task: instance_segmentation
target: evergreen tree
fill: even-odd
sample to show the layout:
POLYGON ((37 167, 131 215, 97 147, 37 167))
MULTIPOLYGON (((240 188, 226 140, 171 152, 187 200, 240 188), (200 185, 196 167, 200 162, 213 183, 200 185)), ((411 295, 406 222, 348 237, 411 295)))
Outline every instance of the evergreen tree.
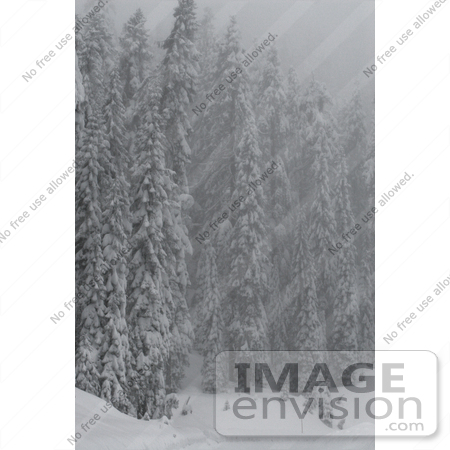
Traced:
POLYGON ((99 181, 102 171, 99 162, 99 153, 104 146, 102 134, 97 119, 98 112, 94 111, 89 116, 86 135, 78 155, 78 163, 76 176, 76 252, 75 256, 76 266, 76 294, 79 299, 77 304, 76 331, 77 358, 76 365, 76 385, 81 389, 99 396, 98 353, 104 334, 104 303, 106 291, 103 280, 104 259, 101 242, 101 221, 102 217, 99 194, 99 181))
POLYGON ((331 152, 329 139, 324 128, 320 127, 318 131, 318 137, 314 146, 315 158, 314 172, 316 180, 317 188, 311 209, 310 224, 310 230, 311 250, 316 263, 317 276, 316 277, 316 285, 319 302, 320 314, 321 323, 325 323, 326 317, 331 313, 330 308, 332 304, 334 294, 335 264, 335 260, 331 258, 328 249, 333 245, 336 238, 336 225, 330 192, 330 172, 328 164, 331 158, 331 152))
POLYGON ((97 369, 96 354, 91 344, 90 337, 86 334, 84 334, 76 350, 75 368, 76 378, 76 387, 84 391, 94 395, 99 396, 100 390, 100 375, 97 369))
POLYGON ((224 39, 220 46, 217 67, 214 77, 215 83, 224 83, 227 87, 216 100, 210 104, 201 119, 200 136, 208 134, 209 138, 199 143, 198 157, 208 163, 200 180, 196 197, 200 205, 200 217, 212 217, 227 210, 230 216, 213 237, 217 243, 218 263, 223 283, 228 289, 223 310, 227 331, 228 347, 237 350, 267 348, 268 326, 265 308, 269 291, 269 262, 267 258, 265 220, 263 209, 264 198, 262 189, 249 190, 248 184, 262 173, 261 159, 262 155, 258 142, 254 113, 251 103, 248 74, 242 62, 242 48, 236 18, 232 17, 224 39), (245 198, 239 209, 233 208, 228 209, 229 205, 241 196, 245 198), (237 76, 233 78, 230 73, 234 71, 237 76))
MULTIPOLYGON (((286 95, 276 47, 269 49, 262 67, 261 76, 259 81, 257 114, 259 118, 258 123, 260 134, 260 143, 263 159, 267 162, 275 162, 276 169, 264 183, 264 190, 266 198, 265 210, 270 226, 275 231, 270 238, 271 247, 270 251, 271 271, 271 298, 275 299, 273 320, 281 313, 284 306, 280 303, 285 287, 281 279, 286 276, 282 271, 285 252, 284 239, 280 238, 279 234, 286 235, 285 230, 282 224, 291 206, 291 189, 283 159, 287 157, 287 136, 289 124, 286 114, 286 95)), ((286 348, 281 345, 284 339, 280 335, 280 341, 276 343, 278 349, 286 348)))
POLYGON ((156 418, 163 414, 165 394, 164 365, 169 357, 170 343, 170 324, 173 305, 172 293, 169 280, 174 269, 167 237, 175 232, 172 220, 170 197, 174 186, 165 163, 163 142, 164 138, 160 128, 162 120, 158 112, 160 95, 157 86, 147 84, 148 107, 137 134, 136 143, 137 156, 134 166, 134 193, 131 210, 133 216, 132 245, 130 265, 130 274, 128 319, 133 371, 132 377, 133 383, 131 395, 137 411, 138 418, 143 417, 147 411, 150 417, 156 418))
MULTIPOLYGON (((333 350, 347 350, 349 351, 358 349, 358 333, 359 311, 357 293, 357 288, 356 265, 355 254, 356 250, 354 245, 351 241, 344 244, 337 255, 337 278, 334 303, 333 308, 333 322, 332 333, 330 337, 330 348, 333 350)), ((350 230, 355 224, 350 202, 349 188, 345 161, 342 159, 340 166, 340 176, 337 188, 336 208, 337 214, 337 222, 339 227, 344 230, 350 230)))
MULTIPOLYGON (((314 350, 326 350, 326 323, 320 320, 320 312, 315 280, 316 276, 315 265, 309 246, 308 223, 305 214, 304 208, 300 208, 295 229, 295 255, 293 267, 293 279, 289 293, 292 305, 288 311, 289 317, 288 321, 290 336, 289 348, 297 350, 302 369, 299 373, 299 385, 305 385, 310 373, 308 369, 314 367, 318 353, 310 353, 314 350)), ((318 403, 314 400, 313 407, 318 403)))
POLYGON ((192 253, 192 249, 183 217, 182 204, 185 197, 188 193, 186 170, 186 165, 190 160, 191 151, 186 139, 191 129, 187 113, 189 106, 193 101, 196 91, 196 80, 198 76, 198 61, 199 56, 194 44, 194 37, 198 26, 196 20, 195 10, 196 6, 194 0, 179 0, 178 5, 175 9, 175 24, 169 36, 164 42, 162 46, 166 52, 162 65, 164 80, 161 102, 161 111, 165 119, 164 133, 168 144, 168 166, 173 172, 173 178, 175 185, 172 195, 172 214, 176 236, 169 240, 171 251, 175 258, 175 272, 172 277, 174 311, 171 327, 172 340, 171 345, 170 358, 166 366, 167 387, 171 391, 177 391, 184 373, 184 367, 188 365, 188 355, 194 338, 188 308, 186 302, 186 289, 189 279, 185 261, 186 253, 192 253))
POLYGON ((84 85, 89 101, 93 108, 102 108, 105 100, 106 90, 108 79, 108 75, 113 68, 116 55, 113 45, 113 36, 110 30, 111 25, 103 12, 98 12, 90 20, 85 30, 83 39, 79 39, 79 43, 83 42, 79 52, 80 62, 80 66, 84 79, 84 85))
POLYGON ((109 268, 105 275, 107 295, 104 317, 109 321, 105 327, 105 333, 100 356, 103 367, 101 376, 102 380, 102 397, 109 401, 114 400, 114 405, 121 411, 128 412, 129 406, 125 393, 127 389, 127 377, 131 369, 131 358, 128 339, 128 327, 126 321, 126 308, 127 264, 126 251, 131 227, 129 207, 129 185, 125 178, 128 159, 125 143, 124 114, 124 108, 121 99, 121 86, 118 71, 114 70, 111 76, 108 99, 103 112, 110 158, 108 167, 105 172, 107 191, 105 198, 105 210, 103 216, 103 254, 105 262, 109 268))
POLYGON ((261 132, 261 149, 266 161, 275 161, 278 167, 270 177, 265 192, 267 193, 270 215, 277 225, 285 215, 291 206, 290 193, 291 189, 284 164, 284 159, 287 155, 286 141, 289 124, 286 114, 286 97, 280 65, 276 48, 272 47, 268 51, 266 60, 263 69, 259 89, 258 101, 259 107, 259 128, 261 132))
POLYGON ((153 56, 151 52, 148 32, 145 27, 146 25, 146 19, 141 9, 138 9, 123 26, 123 31, 120 40, 121 49, 120 60, 120 72, 124 85, 124 93, 127 100, 127 104, 134 98, 143 80, 149 75, 150 69, 150 64, 153 56))
MULTIPOLYGON (((267 258, 264 252, 264 246, 266 236, 264 211, 261 207, 264 200, 260 190, 251 191, 248 187, 249 183, 254 180, 260 171, 259 163, 261 156, 261 152, 258 147, 256 126, 251 108, 244 95, 247 90, 242 90, 241 106, 244 112, 244 127, 242 137, 237 147, 237 184, 236 193, 246 192, 246 198, 240 208, 239 214, 233 229, 230 242, 231 270, 229 280, 231 290, 228 295, 231 309, 231 315, 229 324, 230 346, 233 350, 262 350, 268 348, 267 333, 267 318, 264 304, 267 300, 268 289, 267 258)), ((241 84, 245 83, 245 74, 243 74, 241 84)))
POLYGON ((187 142, 186 138, 191 128, 187 113, 190 105, 193 101, 196 93, 196 82, 198 75, 199 67, 198 63, 199 55, 194 43, 195 32, 198 28, 195 11, 196 6, 194 0, 178 0, 178 6, 174 9, 175 24, 169 36, 164 42, 162 46, 166 52, 162 65, 164 84, 161 103, 163 115, 167 118, 165 133, 170 145, 171 166, 175 172, 175 182, 180 193, 187 193, 186 165, 190 160, 191 151, 187 142))

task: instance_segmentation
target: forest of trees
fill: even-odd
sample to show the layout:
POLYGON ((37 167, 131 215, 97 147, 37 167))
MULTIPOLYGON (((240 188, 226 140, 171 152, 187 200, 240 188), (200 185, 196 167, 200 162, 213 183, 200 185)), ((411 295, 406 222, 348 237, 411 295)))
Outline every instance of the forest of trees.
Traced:
POLYGON ((76 387, 112 402, 117 409, 139 418, 158 418, 165 414, 165 396, 179 390, 192 349, 203 354, 203 391, 215 391, 214 358, 221 350, 374 350, 374 222, 368 222, 356 238, 347 244, 341 238, 374 203, 374 124, 357 86, 346 103, 338 105, 322 83, 313 77, 301 84, 293 67, 284 73, 275 43, 249 69, 242 65, 243 46, 237 18, 231 17, 225 35, 217 36, 211 9, 199 15, 194 0, 178 0, 171 32, 163 42, 152 42, 143 11, 137 10, 124 25, 119 37, 107 12, 97 13, 76 37, 76 387), (241 72, 200 116, 191 112, 195 105, 239 67, 241 72), (237 210, 201 243, 195 239, 240 196, 246 197, 237 210), (249 196, 248 184, 257 179, 274 161, 277 169, 249 196), (328 249, 340 240, 344 245, 334 256, 328 249))

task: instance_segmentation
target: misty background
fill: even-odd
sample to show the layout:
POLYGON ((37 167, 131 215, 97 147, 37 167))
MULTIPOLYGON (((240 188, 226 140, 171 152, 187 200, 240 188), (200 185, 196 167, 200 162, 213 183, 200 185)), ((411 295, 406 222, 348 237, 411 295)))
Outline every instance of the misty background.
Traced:
MULTIPOLYGON (((375 9, 373 0, 316 0, 312 1, 302 0, 239 0, 235 1, 221 0, 197 0, 197 15, 200 20, 207 6, 214 12, 214 25, 218 36, 224 36, 231 15, 236 15, 242 36, 242 42, 247 49, 251 50, 255 42, 260 42, 260 37, 277 22, 291 21, 291 25, 277 41, 277 48, 283 70, 286 74, 291 65, 296 68, 301 82, 309 81, 312 73, 316 79, 325 83, 328 90, 338 103, 349 96, 353 89, 355 81, 359 84, 365 103, 370 105, 370 99, 374 97, 374 84, 361 72, 368 66, 372 65, 374 60, 375 34, 375 9)), ((173 11, 177 4, 177 0, 109 0, 107 8, 119 34, 122 30, 123 25, 139 7, 147 18, 147 29, 152 40, 161 41, 167 37, 173 24, 173 11)), ((81 17, 98 4, 98 0, 77 1, 76 12, 81 17)))

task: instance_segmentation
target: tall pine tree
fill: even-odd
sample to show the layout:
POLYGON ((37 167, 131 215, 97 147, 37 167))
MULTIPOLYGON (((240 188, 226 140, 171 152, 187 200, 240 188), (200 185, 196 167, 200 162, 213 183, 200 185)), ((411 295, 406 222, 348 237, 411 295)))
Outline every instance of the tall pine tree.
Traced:
POLYGON ((101 228, 102 214, 100 202, 100 195, 99 181, 102 171, 99 161, 99 153, 104 147, 103 136, 98 121, 98 111, 94 111, 89 114, 86 134, 77 158, 76 189, 76 252, 75 256, 76 266, 76 294, 78 299, 76 321, 76 386, 95 395, 100 395, 100 387, 98 353, 103 341, 105 320, 105 304, 106 290, 103 279, 104 261, 101 238, 101 228))
POLYGON ((246 198, 240 208, 238 217, 231 233, 229 252, 231 256, 231 270, 229 280, 231 290, 228 295, 231 311, 231 315, 229 323, 230 347, 235 350, 262 350, 268 348, 267 329, 267 319, 265 304, 268 300, 268 259, 264 252, 266 235, 264 211, 261 206, 264 200, 261 190, 251 191, 248 186, 260 173, 260 165, 261 154, 257 140, 257 130, 251 106, 245 98, 246 86, 245 74, 242 74, 241 107, 244 112, 243 134, 237 148, 237 180, 236 195, 244 193, 246 198))
MULTIPOLYGON (((349 241, 344 244, 337 254, 337 275, 336 288, 334 294, 332 325, 332 333, 330 337, 330 350, 346 350, 350 351, 358 349, 358 334, 359 308, 357 294, 357 284, 356 263, 355 256, 356 250, 353 242, 349 241)), ((336 207, 337 215, 337 223, 340 229, 345 230, 350 230, 354 225, 354 219, 350 201, 350 197, 346 166, 344 159, 341 159, 339 178, 337 189, 336 207)))
POLYGON ((124 25, 122 35, 120 38, 121 51, 120 56, 120 72, 124 85, 124 92, 128 105, 135 96, 141 84, 149 74, 150 70, 150 64, 153 56, 151 51, 148 32, 145 27, 146 25, 146 19, 141 9, 138 9, 124 25))
POLYGON ((180 193, 187 193, 186 164, 190 161, 191 151, 186 139, 191 129, 191 125, 187 113, 196 93, 196 85, 199 68, 198 60, 200 56, 194 44, 195 33, 198 28, 195 11, 196 7, 194 0, 178 0, 178 6, 174 9, 175 24, 169 36, 161 46, 166 52, 161 68, 163 73, 164 83, 161 104, 161 109, 166 121, 165 133, 170 145, 169 152, 171 159, 171 166, 175 172, 175 182, 180 193))
MULTIPOLYGON (((368 222, 362 238, 361 253, 362 254, 360 263, 361 269, 361 289, 362 295, 360 310, 360 349, 365 350, 375 350, 375 244, 375 218, 368 222)), ((373 120, 363 170, 366 197, 369 205, 375 205, 375 125, 373 120)))
POLYGON ((107 102, 104 108, 103 115, 105 122, 105 137, 108 144, 110 157, 108 166, 105 172, 107 191, 105 198, 105 210, 103 214, 103 256, 106 264, 109 268, 105 274, 107 296, 104 317, 108 322, 105 328, 104 339, 99 357, 102 365, 102 388, 101 396, 111 402, 121 411, 128 412, 129 406, 126 394, 127 390, 127 377, 130 373, 131 367, 131 358, 128 339, 128 328, 126 320, 127 265, 127 259, 128 239, 131 231, 130 204, 128 195, 130 186, 126 179, 126 171, 128 163, 124 123, 124 109, 121 98, 122 87, 120 81, 118 70, 114 70, 111 76, 107 102))
POLYGON ((317 272, 316 283, 317 292, 319 300, 320 316, 321 321, 323 324, 332 313, 331 308, 333 303, 335 272, 335 261, 331 256, 328 250, 334 243, 336 236, 336 224, 331 197, 330 176, 329 164, 331 157, 331 152, 328 137, 323 126, 318 129, 318 137, 314 147, 316 158, 314 169, 317 187, 311 208, 310 223, 310 228, 311 250, 316 262, 316 268, 317 272))
POLYGON ((174 12, 175 24, 169 36, 161 46, 166 52, 161 67, 164 79, 161 102, 161 112, 165 119, 165 126, 164 131, 168 146, 167 151, 168 167, 172 169, 175 185, 172 194, 172 214, 177 236, 170 240, 172 253, 176 258, 175 271, 171 281, 173 288, 174 303, 173 320, 171 326, 172 337, 170 359, 166 366, 166 373, 168 389, 175 392, 178 388, 184 373, 184 367, 189 364, 188 355, 192 345, 193 337, 193 332, 186 300, 186 289, 189 279, 185 261, 186 253, 192 253, 192 249, 183 217, 182 203, 188 193, 186 170, 186 164, 190 161, 191 151, 186 139, 191 129, 187 112, 190 104, 193 100, 196 92, 196 82, 198 75, 198 62, 199 55, 194 43, 195 33, 198 27, 195 12, 196 6, 194 0, 179 0, 174 12))
POLYGON ((94 15, 87 26, 84 32, 84 38, 77 40, 80 45, 79 58, 80 67, 84 80, 84 87, 90 103, 93 108, 101 109, 104 105, 108 80, 108 76, 115 64, 116 52, 114 48, 113 36, 110 30, 111 26, 104 12, 99 12, 94 15))
POLYGON ((287 100, 276 47, 272 47, 268 51, 263 67, 259 90, 257 111, 258 115, 258 126, 261 137, 261 149, 266 161, 276 161, 278 167, 270 177, 264 191, 267 193, 268 207, 271 217, 277 224, 285 216, 291 205, 290 192, 291 190, 284 163, 284 159, 287 155, 287 136, 289 125, 286 113, 286 106, 287 100))
POLYGON ((157 86, 147 83, 148 107, 137 134, 136 150, 137 154, 133 172, 134 182, 134 193, 131 210, 133 216, 132 247, 130 258, 130 273, 128 319, 133 371, 132 378, 134 382, 131 392, 132 400, 136 407, 138 418, 144 417, 146 413, 153 418, 160 417, 164 412, 165 385, 164 374, 164 367, 169 357, 171 336, 170 326, 173 303, 170 278, 174 270, 167 238, 174 233, 170 199, 174 186, 165 163, 163 142, 164 137, 161 131, 162 119, 158 113, 160 97, 157 86))
POLYGON ((309 171, 313 190, 311 191, 313 199, 310 217, 310 228, 311 250, 316 263, 317 276, 316 285, 319 302, 321 323, 329 320, 333 314, 332 310, 335 278, 336 277, 335 268, 336 261, 328 250, 336 241, 336 219, 332 201, 332 185, 335 174, 335 162, 340 152, 337 138, 335 121, 329 110, 331 103, 331 98, 324 86, 313 79, 307 89, 301 105, 304 112, 305 126, 303 130, 303 140, 305 144, 305 151, 311 154, 313 163, 309 171))

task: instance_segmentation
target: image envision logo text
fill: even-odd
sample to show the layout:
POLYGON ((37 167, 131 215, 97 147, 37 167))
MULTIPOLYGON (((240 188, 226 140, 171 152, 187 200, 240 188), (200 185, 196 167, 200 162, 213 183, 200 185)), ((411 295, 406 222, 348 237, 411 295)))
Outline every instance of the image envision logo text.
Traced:
POLYGON ((436 428, 436 356, 429 352, 329 352, 222 352, 216 360, 216 430, 223 435, 245 435, 284 436, 335 434, 356 435, 414 435, 422 436, 432 434, 436 428), (426 367, 431 381, 425 387, 417 376, 419 367, 426 367), (230 405, 230 410, 222 408, 222 399, 230 405))

